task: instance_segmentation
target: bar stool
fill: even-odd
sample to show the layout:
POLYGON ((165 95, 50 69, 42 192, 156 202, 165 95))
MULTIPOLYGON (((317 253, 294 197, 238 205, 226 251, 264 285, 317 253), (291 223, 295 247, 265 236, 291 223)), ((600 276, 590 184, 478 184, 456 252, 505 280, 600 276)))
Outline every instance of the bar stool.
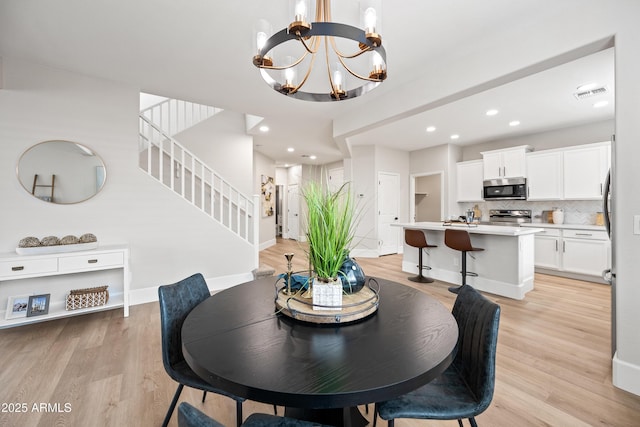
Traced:
MULTIPOLYGON (((446 246, 457 251, 461 251, 461 264, 462 268, 461 272, 462 280, 461 286, 466 285, 466 276, 478 277, 477 273, 468 272, 466 268, 466 256, 468 251, 484 251, 484 248, 473 247, 471 243, 469 233, 465 230, 445 229, 444 241, 446 246)), ((448 289, 452 293, 458 293, 460 287, 453 286, 448 289)))
POLYGON ((422 273, 423 269, 431 270, 431 266, 423 266, 423 249, 437 247, 437 245, 431 245, 427 243, 425 233, 421 230, 409 229, 405 229, 405 242, 410 246, 419 248, 419 259, 418 270, 419 268, 418 276, 407 278, 411 281, 421 283, 430 283, 434 281, 431 277, 425 277, 422 273))

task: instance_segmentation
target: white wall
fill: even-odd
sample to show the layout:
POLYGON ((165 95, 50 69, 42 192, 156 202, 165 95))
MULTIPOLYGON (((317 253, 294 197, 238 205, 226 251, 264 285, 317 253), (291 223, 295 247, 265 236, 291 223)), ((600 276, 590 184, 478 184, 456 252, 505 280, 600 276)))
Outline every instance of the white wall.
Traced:
POLYGON ((444 217, 447 218, 451 215, 458 215, 458 208, 456 205, 455 197, 450 196, 455 193, 456 183, 456 171, 455 164, 461 156, 461 151, 460 147, 447 144, 431 148, 410 152, 410 161, 409 172, 411 175, 418 174, 424 175, 442 172, 443 186, 444 191, 443 198, 444 217))
POLYGON ((184 145, 197 156, 247 197, 257 193, 253 181, 253 171, 247 174, 247 167, 251 168, 253 159, 253 138, 244 132, 245 120, 243 114, 230 111, 223 111, 210 118, 174 136, 174 138, 184 145))
POLYGON ((407 221, 408 216, 409 196, 409 152, 382 147, 368 146, 354 146, 352 152, 352 157, 345 167, 345 180, 352 182, 360 217, 355 240, 356 244, 352 256, 371 256, 378 253, 378 233, 377 228, 378 214, 377 203, 378 173, 383 172, 399 174, 399 222, 407 221), (351 177, 347 178, 350 173, 351 177))
POLYGON ((481 152, 523 145, 530 145, 536 151, 593 143, 607 141, 611 140, 611 135, 615 134, 615 124, 614 120, 606 120, 583 125, 551 130, 534 134, 517 137, 486 142, 462 147, 463 155, 462 161, 482 159, 481 152))
MULTIPOLYGON (((90 232, 96 235, 100 243, 129 243, 131 250, 131 261, 133 298, 154 297, 154 286, 174 282, 198 271, 208 278, 225 277, 231 281, 247 274, 253 267, 253 253, 251 245, 237 240, 226 230, 150 178, 137 167, 139 89, 100 79, 44 67, 5 56, 3 63, 5 87, 0 93, 0 198, 3 208, 0 212, 0 252, 14 252, 19 240, 25 236, 78 235, 90 232), (83 143, 102 157, 107 168, 107 179, 104 189, 95 197, 83 203, 71 205, 56 205, 40 201, 26 192, 16 178, 15 167, 20 155, 33 144, 49 139, 62 139, 83 143)), ((252 160, 250 156, 236 159, 233 166, 248 177, 252 176, 252 160)), ((238 142, 247 145, 247 152, 251 151, 251 142, 238 142)))

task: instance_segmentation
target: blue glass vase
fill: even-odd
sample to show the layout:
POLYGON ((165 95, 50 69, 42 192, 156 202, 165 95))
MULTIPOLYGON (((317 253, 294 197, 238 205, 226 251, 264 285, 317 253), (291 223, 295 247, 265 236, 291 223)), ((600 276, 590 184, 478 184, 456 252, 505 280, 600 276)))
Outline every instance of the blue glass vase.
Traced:
POLYGON ((347 257, 341 266, 339 276, 342 281, 343 291, 348 294, 356 293, 364 287, 365 283, 365 275, 361 267, 356 262, 353 258, 347 257))

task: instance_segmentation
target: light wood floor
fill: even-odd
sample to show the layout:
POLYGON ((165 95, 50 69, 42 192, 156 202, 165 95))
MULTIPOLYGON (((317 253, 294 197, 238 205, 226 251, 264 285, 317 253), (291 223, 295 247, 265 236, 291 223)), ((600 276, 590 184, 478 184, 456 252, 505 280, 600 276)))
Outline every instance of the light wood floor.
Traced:
MULTIPOLYGON (((123 318, 121 309, 53 321, 0 331, 0 426, 159 426, 176 387, 162 367, 158 303, 132 306, 130 318, 123 318), (17 413, 15 404, 26 404, 26 412, 17 413), (49 413, 34 411, 38 409, 48 409, 49 413)), ((498 342, 496 391, 490 408, 477 419, 481 427, 546 426, 640 426, 640 398, 615 388, 611 385, 610 328, 610 291, 608 286, 536 274, 535 288, 522 302, 486 294, 503 307, 498 342)), ((446 283, 415 284, 406 280, 407 274, 400 271, 401 258, 398 254, 375 259, 357 259, 367 274, 382 277, 416 287, 432 295, 450 308, 455 296, 448 292, 446 283)), ((227 398, 209 395, 204 405, 200 403, 202 393, 186 388, 181 400, 188 401, 228 426, 235 426, 234 402, 227 398)), ((261 261, 284 273, 286 267, 285 252, 294 252, 294 270, 304 270, 307 266, 303 247, 293 241, 279 241, 277 245, 261 252, 261 261)), ((457 426, 456 421, 432 421, 398 420, 397 427, 457 426)), ((252 412, 271 412, 271 406, 247 401, 244 406, 245 416, 252 412)), ((177 426, 175 415, 170 425, 177 426)))

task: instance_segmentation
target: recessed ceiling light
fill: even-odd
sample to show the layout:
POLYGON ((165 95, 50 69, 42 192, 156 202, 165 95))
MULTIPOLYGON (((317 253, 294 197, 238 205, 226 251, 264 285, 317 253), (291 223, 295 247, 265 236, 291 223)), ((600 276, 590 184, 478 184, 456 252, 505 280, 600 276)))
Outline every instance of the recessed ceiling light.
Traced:
POLYGON ((498 110, 494 109, 489 109, 491 110, 487 110, 485 114, 488 116, 494 116, 498 114, 498 110))
POLYGON ((595 108, 600 108, 605 106, 609 104, 609 102, 607 101, 600 101, 593 104, 594 109, 595 108))
POLYGON ((450 136, 450 139, 455 140, 459 139, 459 135, 458 134, 454 134, 450 136))
POLYGON ((514 127, 520 125, 520 121, 516 120, 509 122, 509 126, 514 127))
POLYGON ((289 167, 289 164, 285 164, 284 167, 289 167))
POLYGON ((262 132, 267 132, 269 131, 269 127, 265 125, 261 126, 260 126, 259 130, 262 132))
POLYGON ((296 150, 292 147, 290 147, 286 150, 289 152, 293 152, 296 150))
POLYGON ((589 82, 591 83, 588 83, 578 86, 577 89, 579 92, 591 90, 597 86, 597 83, 593 82, 589 82))
POLYGON ((311 155, 310 158, 311 160, 315 160, 317 157, 315 155, 311 155))
POLYGON ((426 131, 429 132, 433 132, 437 129, 436 128, 435 126, 430 126, 426 128, 426 131))

